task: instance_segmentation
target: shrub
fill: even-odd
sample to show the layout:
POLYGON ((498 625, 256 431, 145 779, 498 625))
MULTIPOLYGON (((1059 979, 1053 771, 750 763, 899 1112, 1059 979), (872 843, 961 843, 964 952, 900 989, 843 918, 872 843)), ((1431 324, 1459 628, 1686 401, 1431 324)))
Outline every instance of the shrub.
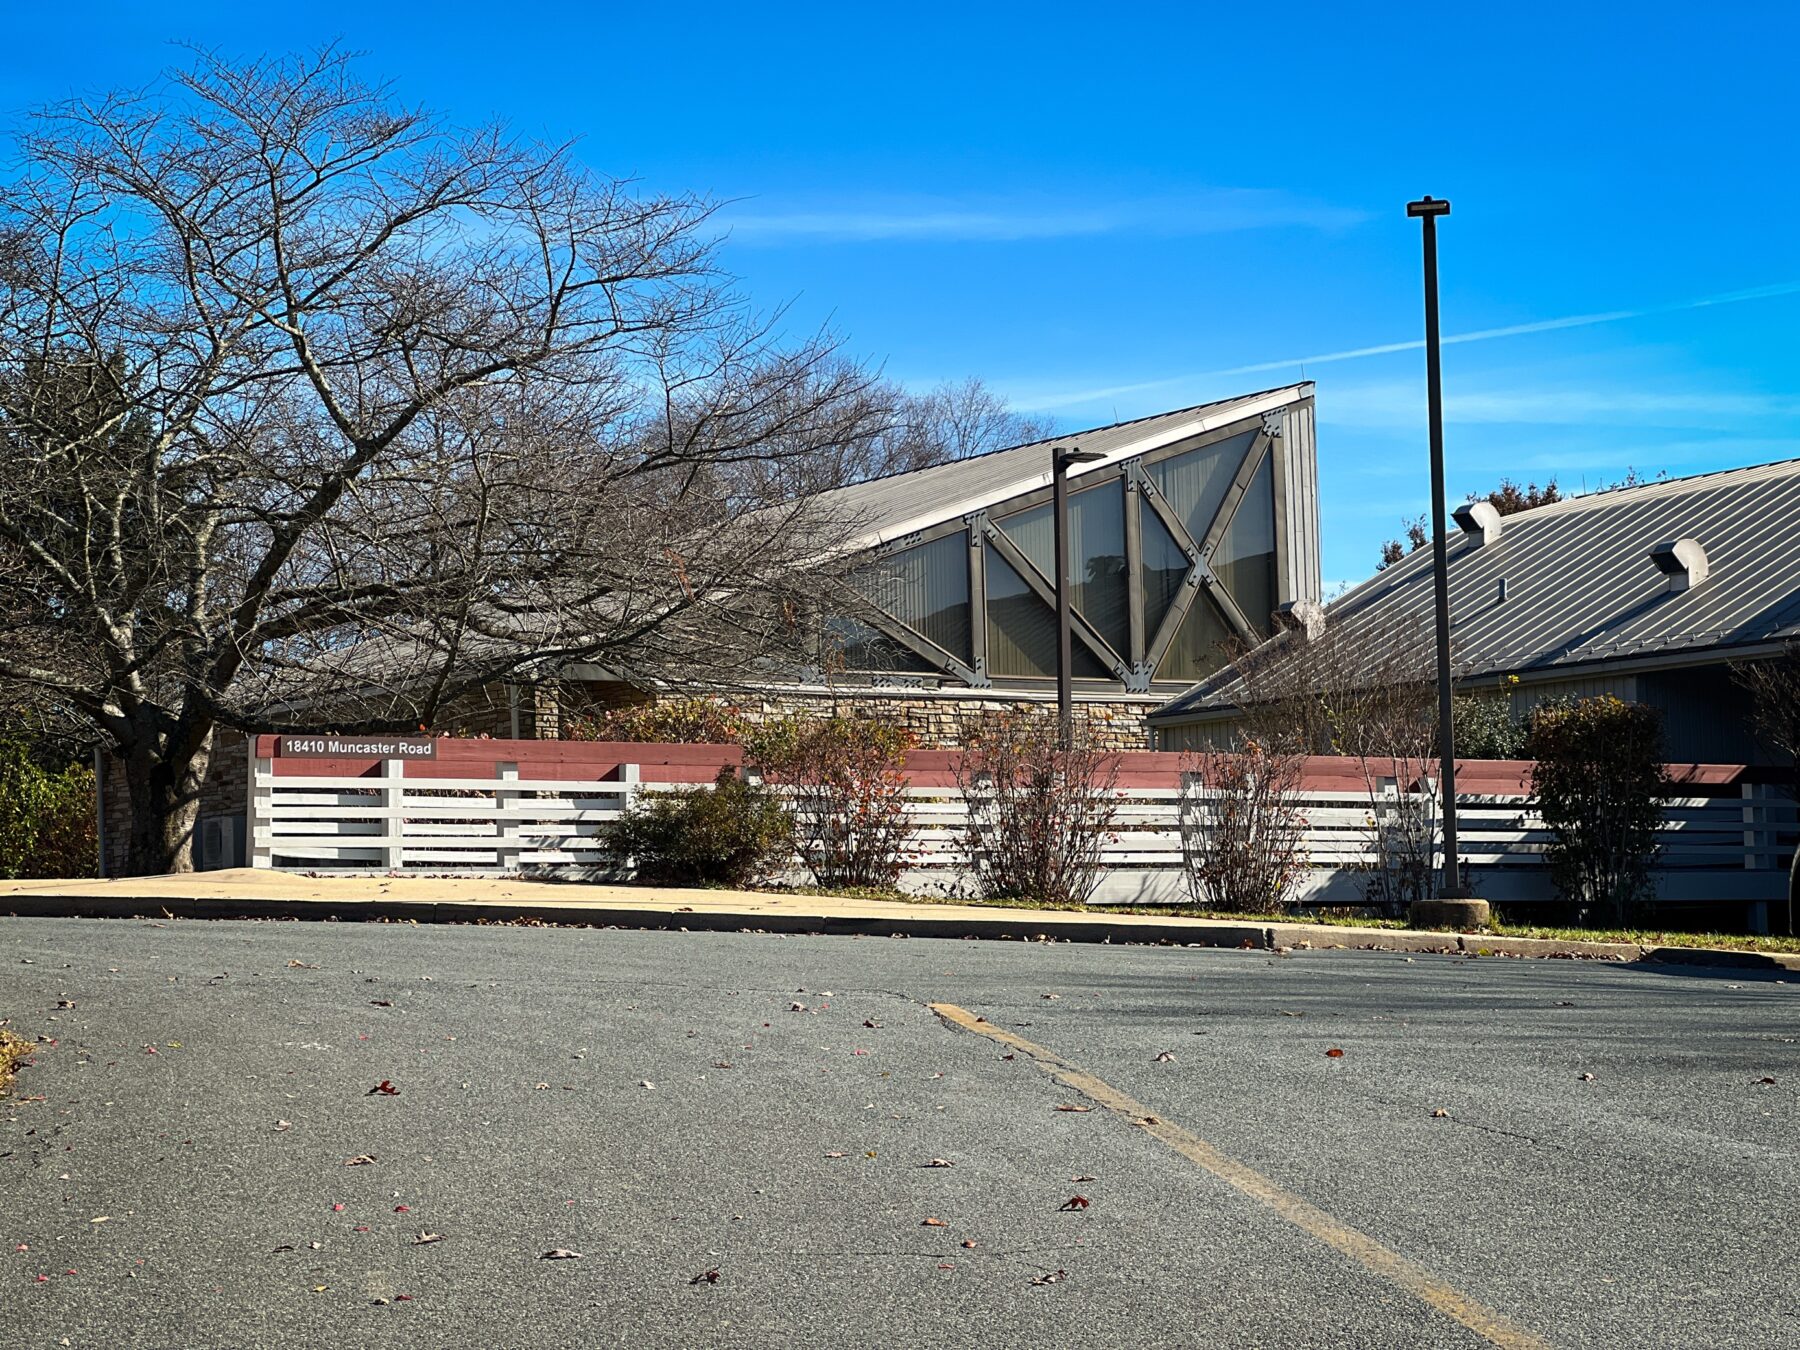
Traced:
POLYGON ((1533 802, 1555 837, 1546 853, 1558 891, 1577 905, 1584 923, 1597 918, 1622 926, 1651 892, 1650 871, 1656 851, 1656 834, 1671 785, 1663 761, 1660 722, 1655 710, 1609 696, 1535 709, 1526 750, 1535 761, 1532 776, 1533 802))
POLYGON ((564 732, 565 740, 598 741, 724 744, 738 744, 747 732, 747 722, 737 710, 712 698, 682 697, 572 717, 564 732))
POLYGON ((794 717, 759 725, 746 738, 746 758, 772 782, 785 788, 793 819, 795 851, 821 886, 893 887, 905 865, 905 848, 916 830, 905 811, 908 779, 902 772, 903 758, 916 739, 903 728, 867 716, 794 717))
POLYGON ((1117 759, 1081 742, 1067 752, 1059 748, 1058 721, 1054 712, 1029 710, 995 714, 980 726, 955 768, 967 808, 965 839, 973 881, 983 898, 1032 899, 1062 905, 1085 904, 1101 879, 1101 849, 1111 836, 1118 809, 1116 797, 1117 759))
POLYGON ((1459 758, 1484 759, 1515 759, 1523 757, 1528 728, 1524 724, 1514 719, 1509 700, 1505 694, 1457 695, 1453 703, 1453 712, 1455 749, 1459 758))
POLYGON ((1301 756, 1272 749, 1255 740, 1246 738, 1235 752, 1204 752, 1186 773, 1178 810, 1184 874, 1193 903, 1240 913, 1273 913, 1283 911, 1306 865, 1306 821, 1294 803, 1303 764, 1301 756))
POLYGON ((97 869, 97 830, 92 769, 80 763, 48 769, 34 754, 30 738, 16 732, 0 734, 0 877, 18 879, 93 876, 97 869))
POLYGON ((785 856, 791 844, 792 824, 788 811, 772 790, 740 780, 733 769, 725 768, 712 787, 675 789, 639 796, 612 829, 611 851, 634 860, 637 879, 664 884, 749 885, 785 856))

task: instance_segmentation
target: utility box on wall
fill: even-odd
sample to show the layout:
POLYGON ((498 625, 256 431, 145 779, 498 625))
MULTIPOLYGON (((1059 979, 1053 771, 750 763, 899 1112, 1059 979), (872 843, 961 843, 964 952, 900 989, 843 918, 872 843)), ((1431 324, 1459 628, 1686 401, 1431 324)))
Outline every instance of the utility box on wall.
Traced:
POLYGON ((237 868, 244 865, 244 841, 245 821, 241 814, 232 815, 210 814, 199 817, 197 830, 196 867, 203 871, 237 868))

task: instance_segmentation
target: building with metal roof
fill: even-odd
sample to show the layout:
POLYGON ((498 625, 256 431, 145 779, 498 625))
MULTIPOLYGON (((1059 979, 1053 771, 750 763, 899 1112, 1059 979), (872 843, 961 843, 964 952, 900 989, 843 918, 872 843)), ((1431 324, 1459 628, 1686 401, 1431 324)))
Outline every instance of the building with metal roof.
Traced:
POLYGON ((821 493, 812 505, 844 523, 840 550, 867 556, 856 585, 872 608, 827 622, 833 651, 817 671, 802 672, 791 692, 827 684, 831 692, 946 700, 1032 700, 1052 691, 1056 672, 1052 450, 1067 446, 1099 455, 1069 470, 1073 672, 1077 704, 1104 704, 1131 727, 1116 740, 1144 745, 1143 715, 1221 664, 1230 641, 1253 644, 1274 631, 1277 610, 1321 594, 1313 385, 1302 383, 1066 435, 821 493))
MULTIPOLYGON (((1502 517, 1484 501, 1457 510, 1448 555, 1454 660, 1463 689, 1507 689, 1517 715, 1552 697, 1608 694, 1657 707, 1663 714, 1667 754, 1674 760, 1746 762, 1759 758, 1745 697, 1731 682, 1730 664, 1780 652, 1800 631, 1800 459, 1590 493, 1502 517)), ((1429 640, 1432 605, 1431 549, 1419 549, 1333 601, 1323 611, 1324 624, 1350 633, 1349 650, 1413 626, 1429 640)), ((1235 714, 1243 680, 1228 666, 1204 677, 1149 718, 1158 745, 1169 748, 1210 743, 1235 714)), ((1309 641, 1304 623, 1273 640, 1273 644, 1309 641)))

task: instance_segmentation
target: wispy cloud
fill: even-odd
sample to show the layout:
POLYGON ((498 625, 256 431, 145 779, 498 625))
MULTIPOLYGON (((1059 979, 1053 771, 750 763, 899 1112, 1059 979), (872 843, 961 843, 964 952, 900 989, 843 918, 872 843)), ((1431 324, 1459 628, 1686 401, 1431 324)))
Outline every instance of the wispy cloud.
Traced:
MULTIPOLYGON (((1024 411, 1044 411, 1225 377, 1281 371, 1298 371, 1300 367, 1340 362, 1423 349, 1422 338, 1242 365, 1181 376, 1074 391, 1063 391, 1015 400, 1015 406, 1024 411)), ((1657 305, 1560 317, 1444 336, 1443 345, 1471 343, 1566 329, 1571 329, 1777 297, 1800 294, 1800 281, 1790 281, 1657 305)))
POLYGON ((1179 236, 1286 227, 1334 230, 1352 227, 1370 218, 1366 211, 1317 203, 1272 190, 1230 189, 1176 197, 1124 199, 1071 207, 1064 199, 959 200, 931 197, 866 199, 783 209, 756 200, 726 207, 718 216, 734 243, 768 245, 805 243, 930 242, 1002 242, 1126 233, 1179 236))
MULTIPOLYGON (((1764 424, 1800 418, 1800 398, 1729 389, 1674 389, 1635 382, 1614 384, 1578 382, 1565 384, 1522 384, 1519 388, 1454 390, 1445 395, 1444 412, 1446 423, 1469 425, 1605 426, 1614 427, 1718 428, 1723 424, 1764 424)), ((1383 381, 1339 386, 1321 409, 1321 421, 1335 426, 1366 429, 1420 428, 1422 424, 1420 381, 1383 381)))

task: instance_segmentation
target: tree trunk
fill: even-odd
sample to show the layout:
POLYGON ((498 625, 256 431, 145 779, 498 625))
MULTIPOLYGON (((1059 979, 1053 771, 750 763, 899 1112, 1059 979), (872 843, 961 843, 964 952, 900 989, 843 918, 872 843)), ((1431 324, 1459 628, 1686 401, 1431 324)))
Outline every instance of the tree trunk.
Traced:
POLYGON ((212 736, 210 728, 188 750, 182 746, 183 737, 168 737, 161 751, 151 737, 123 757, 131 818, 125 867, 126 875, 152 875, 191 872, 198 866, 196 830, 202 789, 210 759, 212 736))

